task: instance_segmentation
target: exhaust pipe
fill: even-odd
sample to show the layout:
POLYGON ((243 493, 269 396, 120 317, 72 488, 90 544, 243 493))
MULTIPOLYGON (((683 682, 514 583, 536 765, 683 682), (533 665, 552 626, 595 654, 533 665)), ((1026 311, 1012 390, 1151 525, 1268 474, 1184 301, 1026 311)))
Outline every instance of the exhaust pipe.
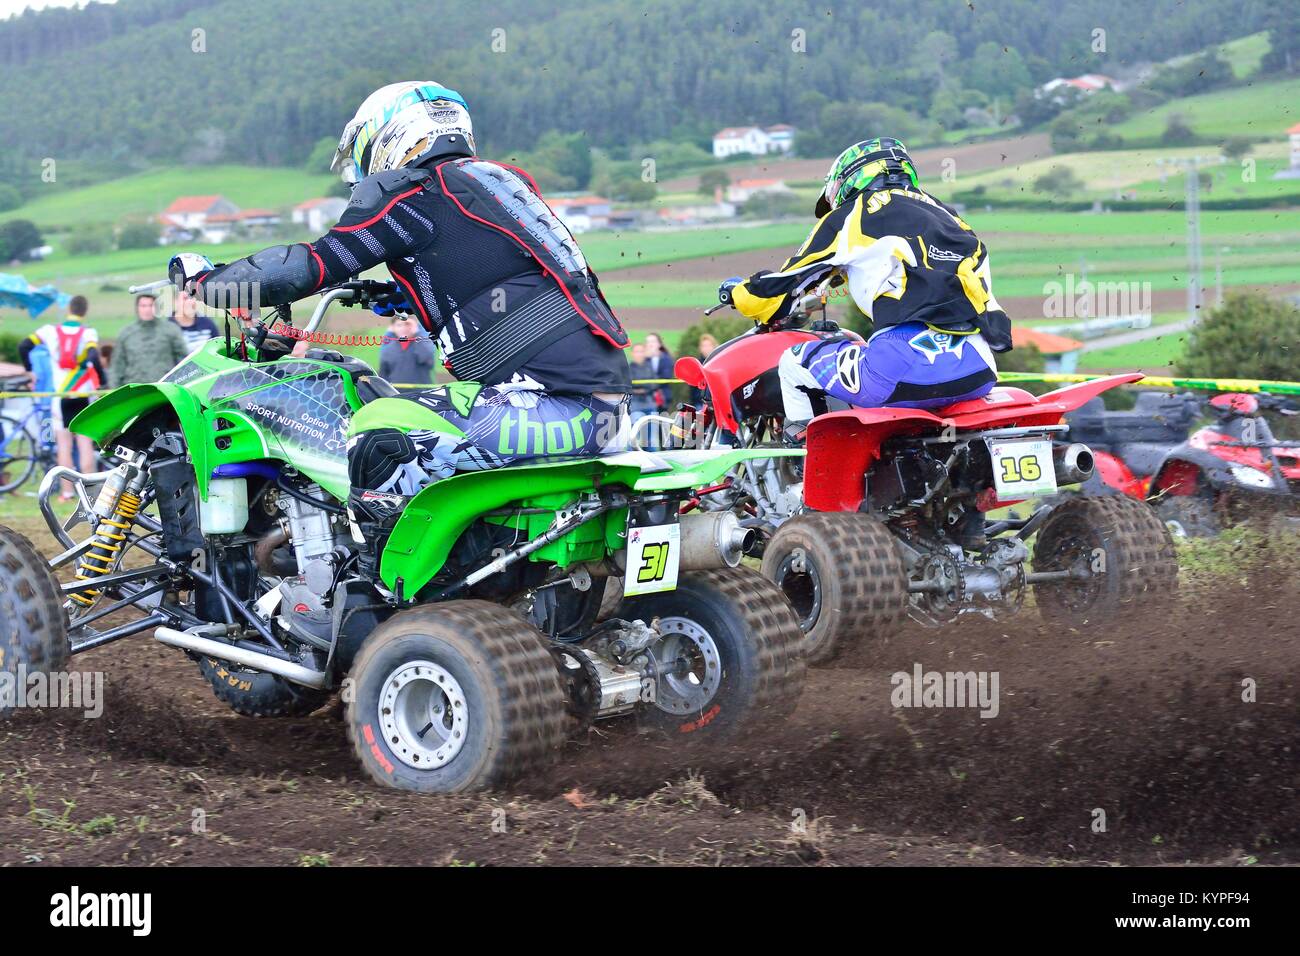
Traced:
POLYGON ((729 511, 686 514, 680 518, 681 551, 680 570, 703 570, 737 566, 744 554, 753 548, 757 540, 757 532, 752 528, 742 527, 736 515, 729 511))
MULTIPOLYGON (((758 542, 758 533, 753 527, 744 527, 733 512, 709 512, 684 515, 680 519, 680 549, 679 570, 686 571, 718 569, 738 566, 742 557, 753 549, 758 542)), ((626 574, 626 548, 601 561, 587 562, 581 566, 594 577, 620 577, 626 574)))
POLYGON ((163 626, 154 630, 154 638, 163 644, 199 653, 209 657, 234 663, 277 675, 297 684, 316 689, 323 688, 328 680, 326 673, 267 654, 192 633, 163 626))
POLYGON ((1094 472, 1094 456, 1087 445, 1080 443, 1073 443, 1055 453, 1055 472, 1058 485, 1076 484, 1087 480, 1094 472))

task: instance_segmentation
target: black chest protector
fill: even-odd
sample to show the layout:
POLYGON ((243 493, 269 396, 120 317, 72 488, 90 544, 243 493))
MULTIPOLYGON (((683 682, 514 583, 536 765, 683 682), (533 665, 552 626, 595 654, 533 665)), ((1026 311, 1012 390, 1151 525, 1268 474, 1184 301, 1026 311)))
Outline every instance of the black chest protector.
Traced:
MULTIPOLYGON (((628 336, 599 290, 598 282, 570 231, 519 173, 509 167, 473 158, 460 158, 436 166, 436 181, 458 212, 482 226, 495 230, 518 245, 540 268, 553 285, 548 298, 554 298, 557 291, 575 316, 582 320, 593 333, 620 350, 629 344, 628 336)), ((452 357, 453 370, 459 375, 458 365, 468 370, 476 365, 476 341, 472 339, 458 347, 452 357)), ((520 322, 520 316, 507 314, 482 331, 481 340, 491 331, 493 340, 502 337, 499 325, 520 322)), ((531 337, 527 328, 520 326, 512 336, 525 350, 531 337)), ((482 371, 465 377, 481 379, 482 371)), ((525 308, 518 311, 526 315, 532 310, 525 308)))

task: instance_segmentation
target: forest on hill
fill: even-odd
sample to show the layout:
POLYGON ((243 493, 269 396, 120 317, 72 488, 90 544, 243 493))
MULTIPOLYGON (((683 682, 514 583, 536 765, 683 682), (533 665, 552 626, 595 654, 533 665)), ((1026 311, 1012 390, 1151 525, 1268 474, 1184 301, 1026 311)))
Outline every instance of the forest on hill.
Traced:
MULTIPOLYGON (((791 123, 807 131, 856 122, 861 109, 891 110, 904 132, 933 120, 959 121, 963 106, 999 98, 1005 111, 1026 88, 1048 78, 1173 57, 1298 16, 1285 5, 1249 0, 1085 0, 1051 5, 1051 29, 1044 30, 1042 0, 916 0, 904 5, 842 0, 811 4, 732 0, 723 6, 687 0, 574 0, 561 4, 506 0, 470 4, 431 0, 312 0, 121 0, 114 4, 30 12, 0 23, 0 128, 11 159, 89 157, 105 162, 245 162, 291 166, 304 163, 323 136, 334 136, 367 91, 395 79, 432 78, 461 89, 470 101, 484 142, 496 149, 528 149, 549 131, 584 132, 595 147, 618 148, 660 140, 703 144, 717 127, 742 123, 791 123)), ((1275 40, 1273 56, 1288 61, 1293 53, 1275 40)))

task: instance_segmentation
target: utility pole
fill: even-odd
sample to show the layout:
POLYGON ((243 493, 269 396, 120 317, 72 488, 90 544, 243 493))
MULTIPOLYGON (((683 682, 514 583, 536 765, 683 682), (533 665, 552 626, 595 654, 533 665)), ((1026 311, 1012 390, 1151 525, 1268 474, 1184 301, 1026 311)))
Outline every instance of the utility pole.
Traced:
POLYGON ((1189 271, 1187 294, 1188 317, 1193 322, 1197 321, 1201 300, 1201 286, 1202 252, 1200 232, 1199 183, 1199 168, 1194 160, 1184 168, 1186 187, 1185 191, 1186 197, 1185 201, 1189 271))
POLYGON ((1224 301, 1223 276, 1222 264, 1223 254, 1230 251, 1230 247, 1220 246, 1216 252, 1216 308, 1222 308, 1224 301))
POLYGON ((1202 299, 1201 281, 1203 264, 1200 225, 1199 171, 1201 166, 1216 165, 1223 163, 1223 156, 1212 157, 1194 156, 1192 157, 1163 158, 1155 160, 1158 165, 1168 164, 1183 169, 1185 180, 1185 205, 1187 236, 1188 273, 1187 294, 1187 314, 1192 324, 1198 321, 1202 299))

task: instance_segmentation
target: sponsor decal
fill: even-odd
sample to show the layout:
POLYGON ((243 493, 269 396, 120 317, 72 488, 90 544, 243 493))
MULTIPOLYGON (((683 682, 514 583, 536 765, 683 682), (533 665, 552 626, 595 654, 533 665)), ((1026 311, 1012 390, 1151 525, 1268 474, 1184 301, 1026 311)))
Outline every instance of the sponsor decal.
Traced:
POLYGON ((363 735, 372 755, 388 774, 392 775, 395 771, 394 765, 384 754, 378 744, 372 725, 368 724, 363 728, 363 735))
POLYGON ((931 260, 959 262, 966 258, 962 253, 955 251, 940 249, 931 244, 928 248, 928 256, 931 260))
POLYGON ((704 728, 714 720, 721 713, 721 706, 715 703, 714 706, 700 716, 697 720, 688 722, 679 726, 679 732, 684 733, 691 733, 704 728))
POLYGON ((853 345, 839 351, 836 356, 836 374, 843 388, 852 393, 858 393, 861 387, 860 368, 861 346, 853 345))
POLYGON ((915 350, 926 357, 929 363, 933 364, 939 356, 946 353, 951 354, 960 361, 965 343, 963 336, 955 336, 949 333, 926 329, 909 340, 909 345, 915 350))

